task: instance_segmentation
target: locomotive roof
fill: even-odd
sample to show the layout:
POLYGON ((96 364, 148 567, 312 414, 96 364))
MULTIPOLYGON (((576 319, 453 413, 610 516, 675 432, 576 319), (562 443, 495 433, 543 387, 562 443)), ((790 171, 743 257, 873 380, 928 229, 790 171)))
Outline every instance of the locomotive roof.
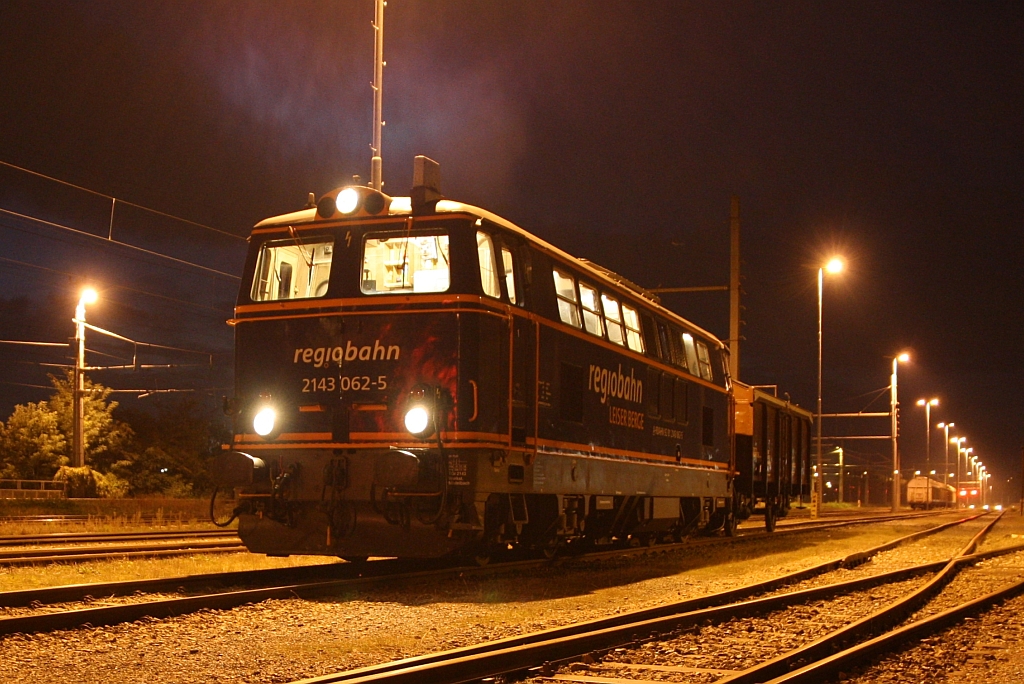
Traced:
MULTIPOLYGON (((648 301, 660 310, 718 345, 720 349, 727 350, 727 346, 717 336, 662 306, 658 297, 649 291, 618 274, 586 259, 576 257, 553 245, 498 215, 476 206, 442 198, 437 203, 434 211, 438 214, 468 214, 490 221, 524 237, 543 249, 573 263, 595 277, 628 290, 648 301)), ((314 223, 317 209, 313 207, 264 219, 256 224, 254 228, 314 223)), ((412 212, 410 197, 392 197, 388 210, 388 216, 409 216, 412 212)))

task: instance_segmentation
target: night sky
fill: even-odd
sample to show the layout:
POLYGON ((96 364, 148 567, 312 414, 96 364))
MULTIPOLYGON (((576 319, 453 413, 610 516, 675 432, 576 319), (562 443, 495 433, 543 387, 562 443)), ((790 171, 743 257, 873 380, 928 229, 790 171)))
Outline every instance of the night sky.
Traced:
MULTIPOLYGON (((887 411, 891 357, 908 349, 914 358, 900 369, 904 470, 923 465, 925 420, 917 398, 939 397, 932 423, 952 420, 1000 481, 1019 489, 1024 422, 1021 364, 1024 185, 1024 2, 581 2, 391 0, 386 15, 383 152, 385 192, 407 195, 416 153, 440 161, 444 195, 489 209, 579 256, 592 259, 647 287, 721 285, 728 282, 728 219, 731 194, 742 200, 744 310, 741 380, 775 385, 812 411, 816 400, 817 268, 833 253, 847 257, 847 272, 826 280, 824 296, 824 411, 887 411)), ((373 0, 70 2, 0 0, 0 160, 241 237, 263 217, 300 209, 310 191, 319 195, 370 171, 373 0)), ((214 369, 97 373, 112 388, 193 387, 218 397, 230 387, 231 311, 237 280, 40 223, 38 219, 107 237, 111 201, 0 168, 0 338, 65 341, 80 284, 98 283, 103 299, 89 310, 89 321, 135 339, 214 353, 214 369)), ((239 272, 244 241, 120 205, 115 212, 114 238, 230 274, 239 272)), ((35 362, 64 363, 62 352, 1 349, 0 418, 17 402, 45 399, 46 370, 35 362)), ((728 334, 726 293, 665 294, 665 305, 725 338, 728 334)), ((850 444, 851 461, 885 464, 888 442, 850 444)), ((149 363, 193 364, 205 357, 151 353, 149 363)), ((89 347, 120 357, 126 349, 98 341, 89 347)), ((883 420, 848 431, 887 431, 883 420)), ((932 448, 941 461, 941 432, 934 430, 932 448)))

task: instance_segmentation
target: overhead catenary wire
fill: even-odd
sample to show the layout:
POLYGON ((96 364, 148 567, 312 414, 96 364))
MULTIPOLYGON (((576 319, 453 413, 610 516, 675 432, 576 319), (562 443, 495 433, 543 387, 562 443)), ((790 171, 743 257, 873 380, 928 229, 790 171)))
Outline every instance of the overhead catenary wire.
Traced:
MULTIPOLYGON (((223 392, 230 391, 230 388, 219 387, 205 388, 178 388, 146 389, 116 389, 104 386, 102 389, 98 388, 85 389, 84 392, 91 392, 95 393, 105 391, 109 393, 126 394, 139 394, 141 398, 148 395, 170 393, 188 393, 223 392)), ((56 388, 52 385, 42 385, 2 380, 0 380, 0 384, 37 389, 52 391, 56 388)))
POLYGON ((246 241, 245 237, 215 228, 148 207, 115 197, 31 170, 0 160, 1 165, 53 182, 110 200, 114 204, 119 203, 191 225, 242 241, 246 241))
POLYGON ((60 347, 69 348, 69 343, 56 343, 46 342, 24 341, 0 340, 0 344, 20 345, 31 346, 56 347, 60 347))
MULTIPOLYGON (((102 235, 91 222, 86 226, 79 226, 77 222, 62 218, 51 221, 39 216, 40 212, 33 210, 12 211, 22 207, 0 208, 0 217, 7 216, 0 226, 17 232, 30 234, 39 239, 105 251, 98 244, 83 239, 88 238, 128 248, 112 258, 133 260, 141 268, 154 268, 145 264, 159 264, 158 268, 178 272, 194 279, 195 269, 216 277, 229 279, 229 288, 241 279, 232 273, 191 261, 188 254, 181 258, 116 239, 114 229, 123 222, 120 210, 124 205, 230 238, 244 245, 246 238, 111 196, 1 161, 0 165, 106 199, 110 201, 111 219, 109 230, 102 235), (118 209, 119 221, 115 226, 113 211, 118 209)), ((114 364, 86 366, 86 371, 119 370, 167 371, 173 373, 178 369, 193 369, 198 368, 219 369, 222 353, 140 341, 86 324, 95 331, 134 346, 134 358, 131 359, 90 348, 86 351, 114 364), (207 357, 205 363, 173 364, 141 364, 138 357, 145 349, 159 356, 176 353, 197 354, 207 357)), ((140 295, 171 304, 204 310, 193 315, 218 318, 230 312, 233 302, 223 302, 221 306, 216 306, 220 298, 211 297, 210 305, 122 285, 109 284, 105 289, 140 295)), ((0 262, 22 269, 30 269, 49 282, 44 283, 44 291, 67 286, 81 280, 84 275, 0 255, 0 262)), ((69 343, 26 340, 3 340, 9 344, 22 349, 17 355, 58 355, 69 348, 69 343)), ((214 393, 224 388, 165 388, 108 389, 113 392, 143 396, 173 392, 214 393)), ((72 364, 29 362, 15 359, 14 364, 30 365, 41 370, 47 367, 64 370, 72 368, 72 364)), ((3 384, 43 391, 55 389, 51 385, 3 380, 3 384)), ((222 242, 218 250, 237 250, 237 245, 222 242)), ((210 292, 220 291, 220 287, 210 283, 210 292)), ((194 384, 187 376, 182 376, 188 385, 194 384)), ((133 217, 129 222, 129 230, 136 224, 133 217)), ((121 298, 114 296, 109 299, 114 302, 121 298)), ((167 278, 178 277, 168 272, 167 278)), ((152 381, 148 380, 141 384, 148 385, 152 381)), ((147 374, 145 377, 160 377, 147 374)))
MULTIPOLYGON (((6 209, 0 208, 0 212, 23 220, 42 224, 51 227, 71 232, 77 235, 87 237, 107 243, 116 245, 162 259, 168 260, 185 266, 205 271, 215 275, 237 281, 242 279, 238 276, 174 257, 119 241, 96 235, 92 233, 6 209)), ((15 227, 7 226, 15 230, 20 230, 15 227)))
MULTIPOLYGON (((112 284, 106 289, 114 289, 143 295, 195 308, 205 309, 214 313, 205 315, 222 315, 226 312, 230 314, 231 306, 221 308, 209 306, 192 301, 184 300, 156 293, 129 287, 122 285, 112 284)), ((18 260, 0 256, 0 262, 4 262, 65 276, 71 279, 76 279, 80 277, 78 274, 51 268, 18 260)))
POLYGON ((140 342, 96 326, 84 321, 80 321, 76 319, 71 320, 77 324, 80 323, 86 328, 95 332, 109 336, 116 339, 130 343, 138 347, 138 346, 202 355, 210 357, 210 363, 212 363, 213 352, 208 352, 152 343, 140 342))

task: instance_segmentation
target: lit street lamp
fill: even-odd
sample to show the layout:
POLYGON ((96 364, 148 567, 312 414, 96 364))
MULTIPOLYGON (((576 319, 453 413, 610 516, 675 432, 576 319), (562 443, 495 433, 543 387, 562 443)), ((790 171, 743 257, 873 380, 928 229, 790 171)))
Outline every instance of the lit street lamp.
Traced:
POLYGON ((925 471, 931 471, 930 460, 930 410, 932 406, 936 406, 940 403, 936 397, 930 400, 920 399, 917 402, 917 406, 925 406, 926 418, 926 456, 925 471))
POLYGON ((898 446, 898 421, 897 410, 898 406, 897 383, 897 376, 898 364, 901 362, 905 363, 909 361, 910 357, 908 353, 901 353, 893 359, 890 389, 890 399, 891 433, 893 468, 892 512, 898 512, 900 504, 900 468, 898 446))
POLYGON ((844 454, 844 450, 842 446, 837 446, 835 450, 839 458, 839 478, 838 503, 844 503, 845 473, 844 454))
POLYGON ((964 437, 954 437, 949 440, 949 444, 957 444, 957 449, 956 472, 955 479, 958 499, 958 503, 961 490, 961 475, 960 456, 962 452, 962 443, 967 439, 964 437))
POLYGON ((77 350, 74 371, 73 406, 73 443, 72 464, 75 468, 85 466, 84 405, 85 330, 86 316, 86 305, 95 303, 97 299, 97 292, 91 288, 86 288, 82 292, 75 311, 76 335, 77 350))
POLYGON ((836 274, 842 271, 844 263, 840 258, 833 258, 825 265, 818 269, 818 353, 817 414, 816 419, 817 441, 816 456, 818 476, 815 485, 816 496, 812 504, 812 517, 819 517, 820 509, 823 496, 822 484, 823 479, 822 440, 822 330, 823 288, 824 272, 827 271, 831 274, 836 274))
POLYGON ((955 424, 951 422, 948 423, 944 422, 940 422, 937 427, 944 430, 944 474, 944 484, 948 486, 948 480, 947 476, 948 470, 948 446, 950 442, 949 435, 949 428, 954 426, 955 424))

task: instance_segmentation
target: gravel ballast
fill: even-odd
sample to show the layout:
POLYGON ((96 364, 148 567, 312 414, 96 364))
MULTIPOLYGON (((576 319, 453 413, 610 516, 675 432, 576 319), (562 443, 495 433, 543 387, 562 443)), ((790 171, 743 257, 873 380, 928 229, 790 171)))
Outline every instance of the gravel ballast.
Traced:
MULTIPOLYGON (((178 683, 215 681, 282 682, 490 640, 712 593, 809 567, 937 523, 934 519, 826 532, 638 558, 568 564, 514 575, 424 581, 315 600, 274 600, 226 611, 208 611, 166 620, 150 620, 105 628, 91 628, 37 635, 16 635, 0 639, 0 681, 26 680, 36 682, 103 681, 108 684, 143 681, 178 683)), ((931 560, 928 548, 948 534, 958 543, 981 526, 971 522, 971 532, 950 531, 888 554, 911 550, 907 565, 931 560)))

